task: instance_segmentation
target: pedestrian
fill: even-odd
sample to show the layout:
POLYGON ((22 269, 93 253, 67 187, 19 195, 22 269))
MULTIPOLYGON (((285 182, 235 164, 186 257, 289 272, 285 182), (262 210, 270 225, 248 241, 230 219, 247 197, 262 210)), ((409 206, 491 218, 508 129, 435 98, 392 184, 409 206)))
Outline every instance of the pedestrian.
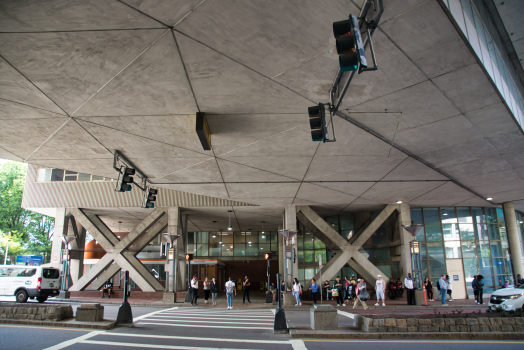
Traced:
POLYGON ((430 281, 429 277, 426 277, 424 283, 424 287, 425 285, 427 298, 430 301, 434 301, 433 298, 433 289, 431 279, 430 281))
POLYGON ((319 287, 318 286, 315 279, 313 278, 311 281, 309 288, 311 291, 311 296, 312 294, 314 304, 312 305, 316 305, 317 301, 319 287))
POLYGON ((243 303, 245 303, 246 297, 247 295, 247 302, 250 303, 249 293, 250 287, 250 281, 247 274, 246 276, 245 274, 244 280, 242 280, 243 299, 243 303))
POLYGON ((331 300, 331 288, 330 284, 328 280, 326 280, 322 288, 324 293, 325 293, 325 299, 327 300, 331 300))
POLYGON ((447 287, 446 275, 444 274, 442 274, 440 279, 439 280, 439 285, 441 293, 442 306, 443 305, 449 305, 445 303, 445 299, 447 287))
POLYGON ((411 273, 408 273, 408 274, 404 281, 404 285, 406 289, 407 295, 407 304, 410 305, 415 305, 414 296, 414 289, 413 280, 411 277, 411 273))
POLYGON ((477 278, 476 286, 477 294, 477 298, 476 300, 478 304, 484 304, 483 299, 483 288, 484 286, 483 277, 482 275, 478 275, 477 278))
POLYGON ((345 275, 344 287, 345 285, 344 294, 344 301, 349 299, 348 287, 349 287, 350 282, 347 275, 346 277, 345 275))
POLYGON ((518 286, 524 285, 524 280, 521 276, 520 274, 517 274, 515 282, 515 287, 520 287, 518 286))
POLYGON ((231 277, 230 276, 227 283, 226 281, 225 287, 227 299, 227 305, 228 305, 227 309, 233 309, 233 292, 236 297, 236 284, 231 279, 231 277))
POLYGON ((283 295, 286 289, 285 286, 285 281, 282 281, 280 288, 281 288, 281 297, 283 300, 283 295))
POLYGON ((509 282, 511 282, 507 279, 505 279, 503 286, 503 288, 509 288, 509 282))
POLYGON ((337 276, 333 286, 332 293, 333 296, 335 296, 333 292, 336 290, 336 296, 337 306, 340 306, 341 304, 344 306, 346 306, 344 302, 343 294, 344 292, 344 287, 343 283, 340 278, 340 276, 337 276))
POLYGON ((216 306, 217 295, 218 291, 218 284, 214 276, 213 277, 210 283, 210 286, 209 286, 212 297, 212 306, 216 306))
POLYGON ((380 304, 380 299, 382 299, 382 306, 386 306, 385 303, 385 283, 382 279, 380 274, 379 274, 376 281, 375 288, 377 300, 377 304, 376 302, 375 306, 379 306, 380 304))
POLYGON ((355 283, 354 285, 352 280, 350 280, 347 289, 348 301, 352 301, 354 299, 355 291, 356 284, 355 283))
POLYGON ((473 275, 473 280, 471 282, 472 287, 474 295, 475 302, 478 303, 478 291, 476 287, 477 281, 477 275, 475 275, 474 277, 473 275))
POLYGON ((388 282, 389 296, 391 300, 395 300, 395 298, 397 294, 397 284, 395 279, 391 279, 389 283, 388 282))
POLYGON ((400 278, 397 278, 396 289, 397 296, 400 296, 398 297, 403 298, 403 293, 404 291, 402 282, 400 278))
POLYGON ((191 292, 192 298, 191 305, 195 306, 197 305, 198 291, 198 280, 197 275, 194 275, 192 280, 191 281, 191 292))
POLYGON ((296 299, 296 305, 294 306, 300 306, 302 305, 300 295, 301 297, 302 287, 300 283, 297 278, 294 278, 292 292, 296 299))
POLYGON ((449 300, 447 301, 453 301, 452 296, 452 282, 448 275, 446 275, 447 289, 447 293, 449 296, 449 300))
POLYGON ((205 300, 205 304, 209 303, 208 302, 209 297, 210 293, 210 282, 208 279, 208 277, 205 277, 205 279, 203 283, 204 295, 205 300))
POLYGON ((276 300, 276 287, 274 282, 271 282, 271 283, 268 293, 271 293, 272 295, 272 300, 276 300))
POLYGON ((353 308, 354 309, 357 307, 359 302, 361 303, 365 311, 366 310, 369 309, 364 300, 361 299, 361 296, 365 297, 365 294, 368 294, 366 290, 366 284, 364 280, 362 279, 358 279, 357 281, 356 290, 356 294, 354 303, 353 308))
POLYGON ((108 279, 103 286, 101 290, 102 290, 102 297, 103 299, 106 292, 107 292, 109 298, 111 297, 111 293, 113 289, 113 284, 110 279, 108 279))

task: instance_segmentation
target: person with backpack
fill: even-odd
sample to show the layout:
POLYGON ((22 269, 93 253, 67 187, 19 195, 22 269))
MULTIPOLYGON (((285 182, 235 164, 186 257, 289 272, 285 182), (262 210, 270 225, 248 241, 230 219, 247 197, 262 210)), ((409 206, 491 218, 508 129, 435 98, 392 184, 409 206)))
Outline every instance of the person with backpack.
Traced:
POLYGON ((302 287, 300 283, 297 278, 294 278, 293 280, 292 293, 294 297, 295 295, 296 301, 296 305, 294 306, 300 306, 302 305, 301 300, 302 287))
POLYGON ((231 279, 231 277, 230 276, 227 283, 226 281, 225 287, 227 299, 227 305, 228 305, 227 309, 233 309, 233 292, 236 297, 236 284, 231 279))
POLYGON ((484 288, 483 276, 478 274, 476 283, 477 297, 477 303, 480 304, 484 304, 483 299, 483 286, 484 288))
POLYGON ((474 295, 475 302, 478 303, 478 290, 476 289, 477 279, 477 275, 475 275, 474 277, 473 275, 473 280, 471 282, 472 287, 474 295))

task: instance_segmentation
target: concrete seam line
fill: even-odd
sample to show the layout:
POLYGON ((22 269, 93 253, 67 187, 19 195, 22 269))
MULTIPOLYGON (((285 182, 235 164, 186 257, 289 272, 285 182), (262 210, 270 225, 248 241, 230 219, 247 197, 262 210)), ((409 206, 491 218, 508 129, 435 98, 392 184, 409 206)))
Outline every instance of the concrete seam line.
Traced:
POLYGON ((93 331, 89 333, 73 339, 68 340, 59 344, 49 347, 43 350, 59 350, 70 346, 98 335, 105 332, 106 331, 93 331))
POLYGON ((24 159, 24 162, 27 162, 27 158, 28 159, 42 147, 57 133, 73 118, 70 117, 56 130, 43 142, 28 156, 24 159))
POLYGON ((303 340, 299 339, 291 339, 289 340, 294 350, 307 350, 307 349, 303 340))
MULTIPOLYGON (((163 309, 161 309, 141 316, 134 318, 133 321, 137 321, 150 316, 167 311, 163 309)), ((177 310, 178 308, 179 307, 175 307, 168 309, 169 310, 177 310)))

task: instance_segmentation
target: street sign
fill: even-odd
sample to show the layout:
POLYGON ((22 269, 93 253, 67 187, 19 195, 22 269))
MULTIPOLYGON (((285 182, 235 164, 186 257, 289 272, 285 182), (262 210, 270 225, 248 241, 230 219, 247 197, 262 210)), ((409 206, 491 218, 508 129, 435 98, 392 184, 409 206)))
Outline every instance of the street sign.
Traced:
POLYGON ((169 248, 168 251, 168 260, 173 260, 174 258, 174 250, 173 248, 169 248))
POLYGON ((323 255, 319 254, 319 267, 322 268, 322 256, 323 255))

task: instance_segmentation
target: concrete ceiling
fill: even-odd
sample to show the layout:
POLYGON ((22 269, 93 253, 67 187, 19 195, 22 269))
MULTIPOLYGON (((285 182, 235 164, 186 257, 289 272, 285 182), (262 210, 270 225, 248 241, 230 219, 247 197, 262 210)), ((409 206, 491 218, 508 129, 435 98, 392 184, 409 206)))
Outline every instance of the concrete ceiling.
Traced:
MULTIPOLYGON (((343 102, 342 117, 333 119, 337 141, 332 143, 312 143, 306 107, 328 100, 328 90, 338 67, 331 22, 345 19, 349 13, 358 14, 357 1, 277 1, 191 0, 53 1, 7 0, 0 2, 0 157, 34 164, 114 177, 112 166, 113 150, 118 149, 159 186, 259 205, 234 209, 234 223, 240 230, 256 229, 262 220, 276 228, 281 223, 284 204, 307 204, 323 215, 378 209, 399 199, 414 206, 490 206, 512 200, 524 211, 524 138, 491 81, 436 0, 383 0, 386 10, 373 39, 380 70, 356 75, 343 102), (194 131, 195 112, 205 111, 212 134, 212 150, 204 152, 194 131), (491 203, 482 198, 494 197, 491 203)), ((227 228, 227 208, 185 208, 195 230, 215 230, 227 228)), ((147 212, 138 208, 103 209, 101 215, 139 220, 147 212)))

